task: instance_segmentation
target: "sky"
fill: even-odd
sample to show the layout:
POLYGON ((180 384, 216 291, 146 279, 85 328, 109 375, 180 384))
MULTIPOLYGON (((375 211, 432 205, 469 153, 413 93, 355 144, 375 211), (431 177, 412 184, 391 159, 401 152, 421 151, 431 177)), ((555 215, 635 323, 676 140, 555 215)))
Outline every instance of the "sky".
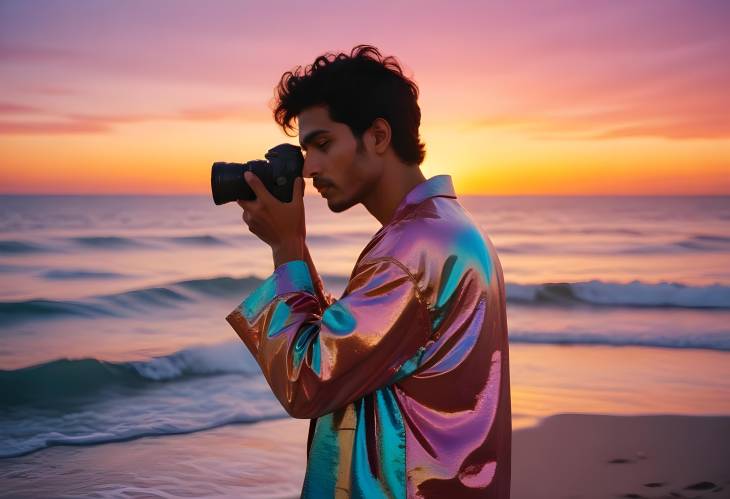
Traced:
POLYGON ((0 0, 0 193, 75 193, 210 194, 210 166, 214 162, 258 160, 274 144, 298 141, 285 135, 272 119, 273 90, 283 72, 306 65, 325 52, 347 52, 360 43, 374 44, 385 55, 394 55, 420 87, 421 135, 426 145, 425 175, 452 174, 457 193, 493 195, 730 195, 730 23, 730 3, 724 0, 496 1, 460 2, 400 1, 156 1, 0 0))

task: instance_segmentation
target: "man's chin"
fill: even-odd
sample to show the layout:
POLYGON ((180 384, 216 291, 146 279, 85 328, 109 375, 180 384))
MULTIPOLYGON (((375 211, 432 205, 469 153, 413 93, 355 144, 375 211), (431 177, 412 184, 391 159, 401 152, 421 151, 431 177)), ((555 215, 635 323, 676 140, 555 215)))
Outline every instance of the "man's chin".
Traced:
POLYGON ((331 211, 337 213, 343 212, 352 207, 356 203, 343 202, 328 198, 327 201, 328 206, 331 211))

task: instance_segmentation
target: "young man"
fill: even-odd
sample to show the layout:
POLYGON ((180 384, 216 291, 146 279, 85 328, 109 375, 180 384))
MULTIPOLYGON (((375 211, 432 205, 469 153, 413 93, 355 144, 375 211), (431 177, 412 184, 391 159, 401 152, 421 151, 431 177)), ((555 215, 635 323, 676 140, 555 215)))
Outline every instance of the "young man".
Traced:
POLYGON ((226 317, 258 362, 274 394, 292 417, 310 418, 307 469, 301 497, 317 499, 335 497, 509 498, 510 482, 511 418, 507 329, 502 268, 494 248, 456 198, 450 176, 441 174, 426 180, 419 169, 425 150, 419 139, 420 114, 417 85, 404 76, 395 58, 383 58, 374 46, 356 46, 350 54, 320 56, 307 68, 285 73, 277 87, 276 121, 288 132, 297 120, 300 143, 306 154, 302 175, 311 178, 332 211, 342 212, 360 202, 382 225, 359 257, 342 297, 336 300, 324 290, 305 243, 303 179, 298 178, 292 203, 281 203, 269 193, 255 175, 245 174, 258 199, 240 202, 248 229, 273 248, 274 273, 226 317))

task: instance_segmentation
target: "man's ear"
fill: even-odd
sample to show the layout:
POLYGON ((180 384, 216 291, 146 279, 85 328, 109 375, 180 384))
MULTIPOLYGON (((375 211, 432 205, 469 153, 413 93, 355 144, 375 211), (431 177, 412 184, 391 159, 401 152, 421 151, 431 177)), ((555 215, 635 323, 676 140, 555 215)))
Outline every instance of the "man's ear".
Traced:
POLYGON ((376 154, 383 154, 387 149, 391 142, 391 127, 387 120, 380 118, 376 118, 373 122, 369 129, 372 139, 372 145, 376 154))

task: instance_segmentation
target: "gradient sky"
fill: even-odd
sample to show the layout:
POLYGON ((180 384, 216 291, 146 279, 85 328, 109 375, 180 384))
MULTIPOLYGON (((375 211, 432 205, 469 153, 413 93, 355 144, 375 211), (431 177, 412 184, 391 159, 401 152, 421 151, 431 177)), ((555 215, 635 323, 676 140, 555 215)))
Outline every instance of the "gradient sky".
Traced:
POLYGON ((724 0, 443 2, 390 0, 381 2, 125 1, 1 1, 0 6, 0 193, 210 193, 210 166, 213 161, 245 161, 258 158, 273 144, 297 141, 284 135, 271 118, 272 90, 284 71, 310 63, 324 51, 348 51, 360 42, 374 44, 386 55, 395 55, 421 89, 422 137, 427 147, 424 174, 452 174, 459 194, 730 194, 730 3, 724 0))

